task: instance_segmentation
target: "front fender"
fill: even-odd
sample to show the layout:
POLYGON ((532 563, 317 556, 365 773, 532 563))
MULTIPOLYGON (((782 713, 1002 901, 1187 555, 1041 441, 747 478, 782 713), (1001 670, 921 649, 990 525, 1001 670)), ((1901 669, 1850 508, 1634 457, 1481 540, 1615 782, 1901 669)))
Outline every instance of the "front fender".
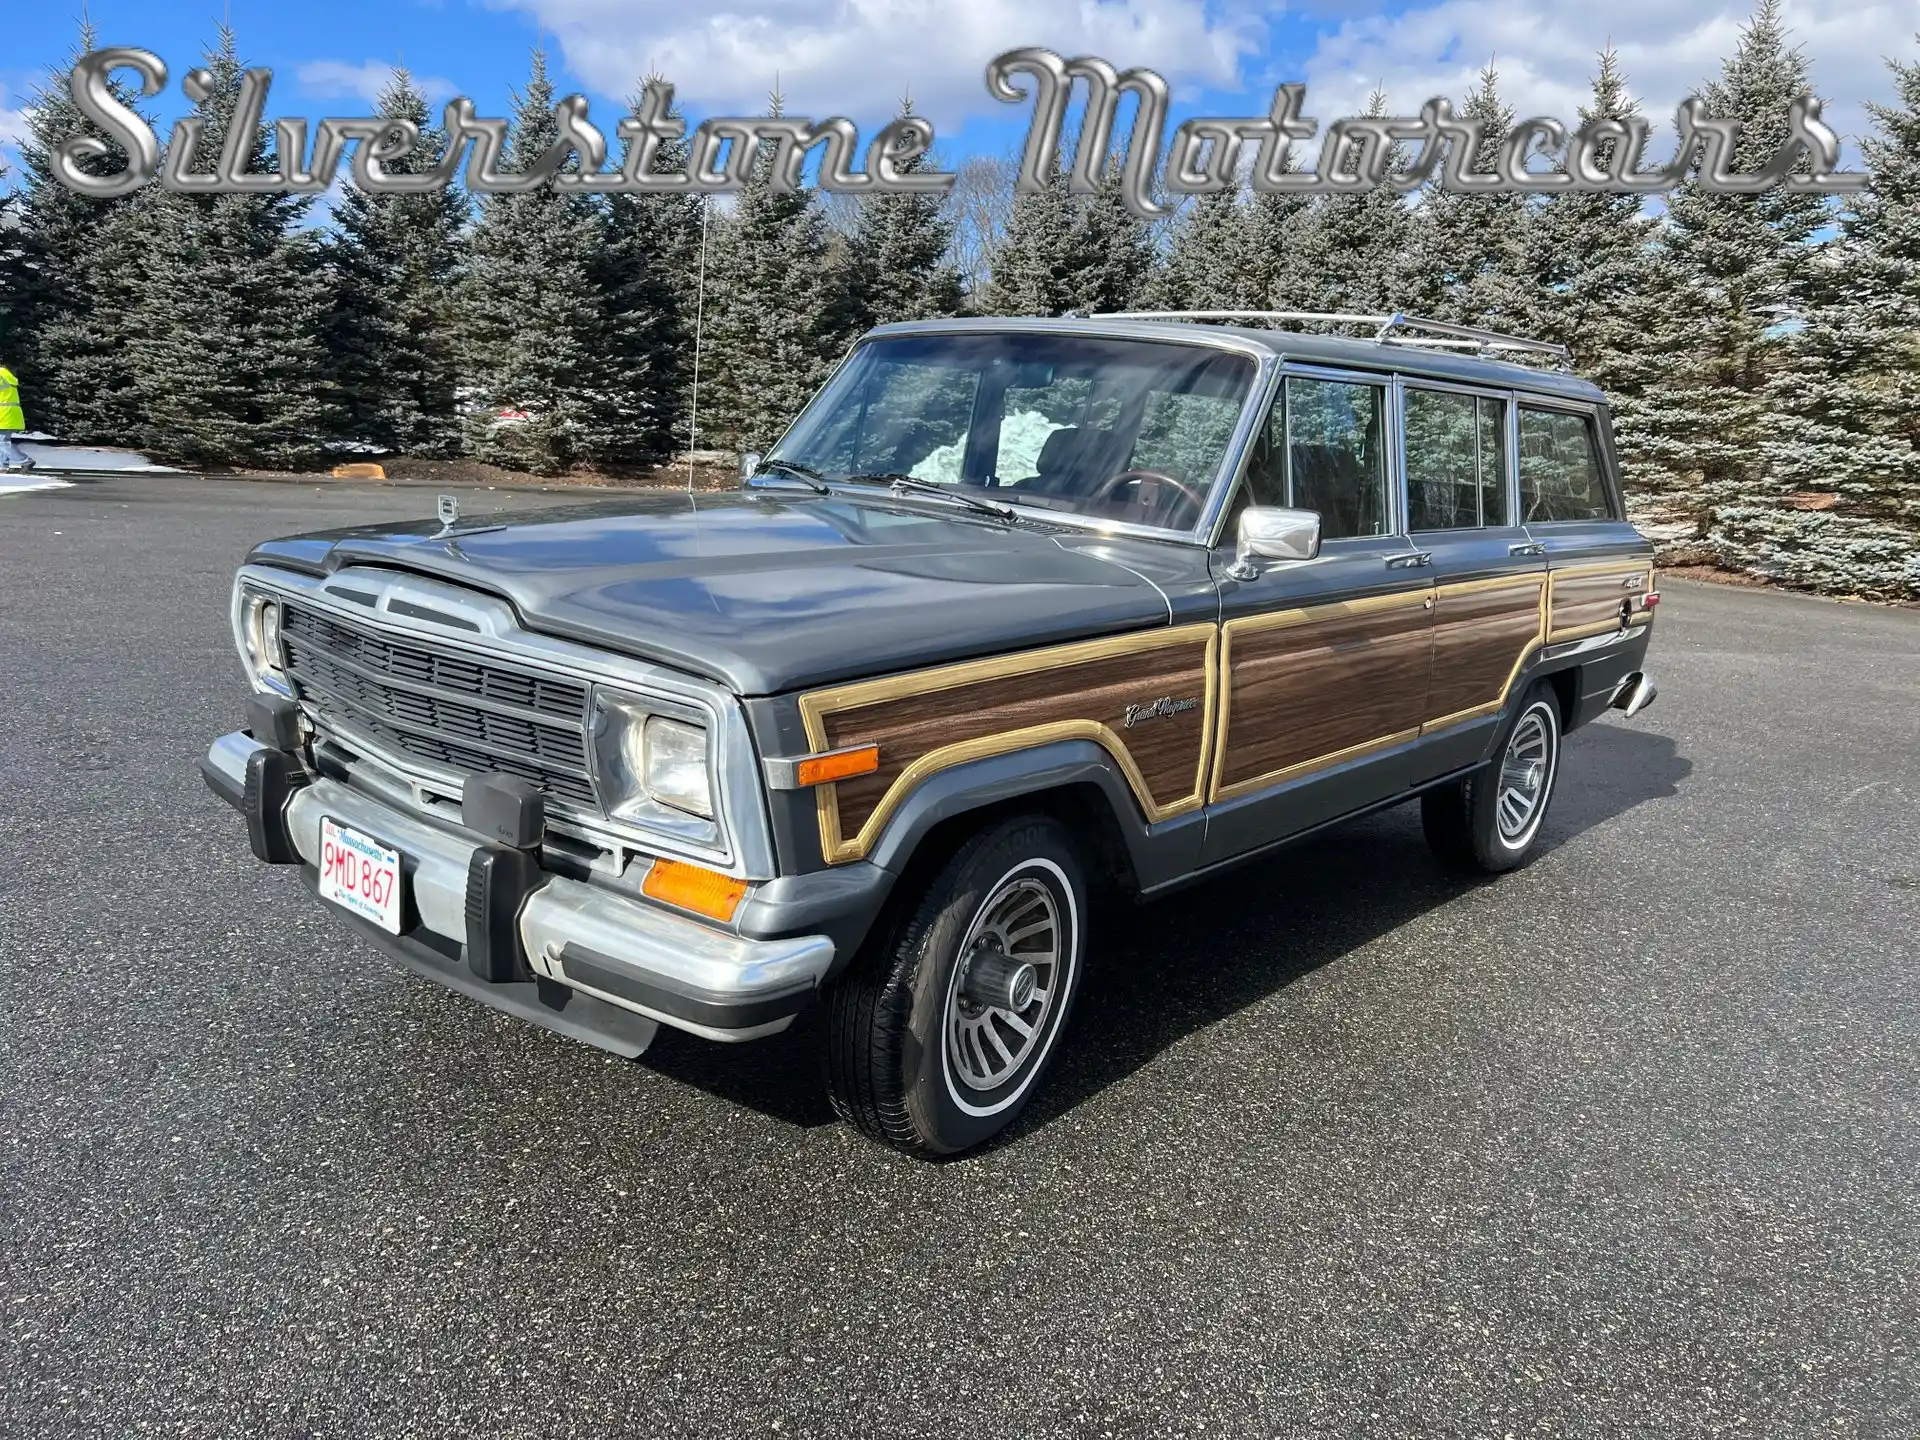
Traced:
POLYGON ((1205 820, 1200 810, 1150 826, 1125 776, 1106 749, 1092 740, 1067 739, 971 761, 942 770, 924 780, 904 798, 876 840, 868 859, 894 873, 901 872, 928 834, 938 825, 967 813, 1050 792, 1091 788, 1102 798, 1140 888, 1150 887, 1163 877, 1189 870, 1197 864, 1205 820))

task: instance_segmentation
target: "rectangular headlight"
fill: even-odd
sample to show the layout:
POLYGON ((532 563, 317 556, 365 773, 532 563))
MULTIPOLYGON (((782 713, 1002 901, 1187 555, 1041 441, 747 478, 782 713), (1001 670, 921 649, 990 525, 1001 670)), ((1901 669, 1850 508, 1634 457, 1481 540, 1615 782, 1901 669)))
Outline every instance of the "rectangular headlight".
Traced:
POLYGON ((234 600, 234 623, 239 650, 255 689, 264 689, 291 696, 292 688, 284 672, 284 651, 281 638, 281 606, 276 598, 236 585, 234 600))
POLYGON ((705 729, 684 722, 655 715, 646 721, 644 732, 644 787, 653 800, 704 818, 713 818, 713 808, 705 729))
POLYGON ((709 820, 714 819, 713 783, 709 767, 707 730, 696 723, 653 713, 646 701, 596 688, 594 738, 603 801, 611 817, 645 824, 663 819, 654 806, 709 820))

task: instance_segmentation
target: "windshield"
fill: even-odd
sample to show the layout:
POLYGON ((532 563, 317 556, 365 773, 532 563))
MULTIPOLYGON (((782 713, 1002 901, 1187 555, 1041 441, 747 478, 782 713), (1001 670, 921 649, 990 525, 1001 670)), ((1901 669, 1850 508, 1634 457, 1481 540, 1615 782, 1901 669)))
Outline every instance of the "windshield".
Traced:
POLYGON ((902 336, 869 341, 858 349, 768 457, 833 480, 884 480, 897 476, 954 488, 962 495, 1180 531, 1192 530, 1220 473, 1256 370, 1251 358, 1209 347, 1071 334, 985 333, 902 336))

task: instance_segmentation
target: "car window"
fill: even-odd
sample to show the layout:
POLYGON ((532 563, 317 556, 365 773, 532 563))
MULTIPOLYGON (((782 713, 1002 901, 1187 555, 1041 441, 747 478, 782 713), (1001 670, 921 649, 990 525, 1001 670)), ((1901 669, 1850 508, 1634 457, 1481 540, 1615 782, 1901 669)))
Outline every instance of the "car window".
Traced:
POLYGON ((832 468, 848 473, 901 472, 931 478, 948 478, 941 472, 950 468, 956 476, 974 405, 979 376, 972 372, 929 364, 883 361, 871 367, 865 376, 863 404, 841 412, 821 439, 821 453, 832 468))
POLYGON ((1519 486, 1523 521, 1528 523, 1611 518, 1612 506, 1602 475, 1594 423, 1589 415, 1521 406, 1518 419, 1519 459, 1519 486))
POLYGON ((1508 524, 1503 399, 1410 388, 1405 393, 1405 457, 1410 531, 1444 530, 1508 524))
POLYGON ((1285 386, 1286 453, 1290 503, 1295 507, 1319 512, 1323 538, 1386 534, 1390 526, 1383 441, 1384 387, 1372 384, 1290 377, 1285 386))
POLYGON ((1100 420, 1088 418, 1088 404, 1094 388, 1091 379, 1061 376, 1041 386, 1010 386, 1005 392, 993 474, 1011 480, 1034 475, 1039 468, 1039 459, 1048 437, 1056 431, 1087 425, 1097 429, 1100 420))
POLYGON ((1284 387, 1277 393, 1264 421, 1252 439, 1243 483, 1235 498, 1235 511, 1247 504, 1281 508, 1290 504, 1287 489, 1284 387))
POLYGON ((1209 491, 1233 453, 1233 439, 1258 371, 1251 357, 1207 345, 1074 333, 980 331, 874 337, 859 344, 767 457, 851 483, 877 484, 896 474, 941 484, 1002 491, 1003 499, 1023 506, 1174 531, 1189 531, 1205 512, 1209 491))
POLYGON ((1243 405, 1236 396, 1152 391, 1146 397, 1142 423, 1126 468, 1154 470, 1203 487, 1212 481, 1220 456, 1229 445, 1243 405))

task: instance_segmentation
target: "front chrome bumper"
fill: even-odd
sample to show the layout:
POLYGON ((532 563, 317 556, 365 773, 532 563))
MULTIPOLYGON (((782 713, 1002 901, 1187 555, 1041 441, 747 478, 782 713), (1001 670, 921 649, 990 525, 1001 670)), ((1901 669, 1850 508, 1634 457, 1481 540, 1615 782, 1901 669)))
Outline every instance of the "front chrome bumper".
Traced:
MULTIPOLYGON (((399 939, 361 920, 354 923, 417 971, 503 1011, 623 1054, 640 1054, 659 1023, 726 1042, 749 1039, 784 1029, 807 1002, 835 959, 834 942, 822 935, 756 940, 733 934, 599 886, 551 873, 526 895, 516 923, 533 976, 523 983, 482 980, 459 958, 468 933, 470 869, 481 839, 458 826, 442 824, 324 776, 292 790, 280 817, 293 850, 309 870, 318 870, 323 816, 363 832, 402 854, 413 924, 399 939)), ((247 782, 249 761, 266 747, 242 731, 215 740, 200 767, 211 789, 244 814, 252 799, 247 782)))

